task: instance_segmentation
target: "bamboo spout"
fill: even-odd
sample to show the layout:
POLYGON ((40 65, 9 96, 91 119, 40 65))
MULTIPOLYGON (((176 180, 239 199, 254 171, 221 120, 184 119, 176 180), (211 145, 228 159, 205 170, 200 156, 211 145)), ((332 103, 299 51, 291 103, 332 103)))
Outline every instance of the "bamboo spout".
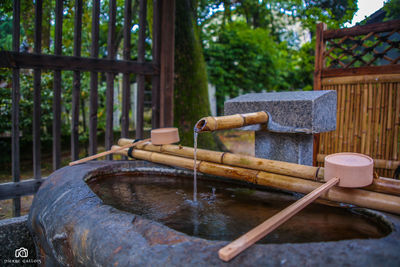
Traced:
POLYGON ((269 117, 267 113, 263 111, 258 112, 242 114, 238 114, 227 116, 211 117, 213 116, 206 117, 199 120, 196 124, 194 128, 196 132, 200 132, 213 131, 227 129, 239 128, 244 126, 263 123, 268 123, 269 117))

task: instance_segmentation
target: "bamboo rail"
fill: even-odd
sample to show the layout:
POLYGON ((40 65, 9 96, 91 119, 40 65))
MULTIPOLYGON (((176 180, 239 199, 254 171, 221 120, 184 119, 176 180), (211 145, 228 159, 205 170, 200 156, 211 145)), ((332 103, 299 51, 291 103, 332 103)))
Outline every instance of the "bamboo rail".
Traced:
MULTIPOLYGON (((289 176, 271 173, 238 167, 197 160, 195 165, 198 171, 204 173, 248 182, 260 185, 307 194, 321 185, 322 183, 289 176)), ((335 187, 330 190, 321 196, 321 198, 338 202, 356 205, 362 207, 385 211, 391 213, 400 214, 400 197, 358 189, 343 188, 335 187)), ((194 165, 194 160, 186 158, 165 154, 155 152, 151 152, 137 149, 132 149, 131 156, 134 158, 150 161, 156 163, 180 167, 192 170, 194 165)), ((127 157, 127 150, 126 149, 116 152, 127 157)), ((114 146, 116 150, 120 146, 114 146)))
POLYGON ((238 128, 249 125, 264 123, 268 123, 269 117, 266 112, 261 111, 259 112, 250 113, 242 114, 238 114, 227 116, 223 116, 215 117, 211 116, 202 118, 197 122, 194 129, 198 132, 214 131, 218 130, 238 128))
MULTIPOLYGON (((324 168, 320 167, 316 167, 297 164, 242 155, 224 152, 220 152, 202 149, 197 149, 197 159, 215 163, 263 171, 316 181, 324 182, 324 168)), ((137 146, 138 149, 153 152, 164 153, 192 159, 194 158, 194 149, 190 147, 175 145, 153 145, 150 143, 143 143, 137 146)), ((400 196, 400 181, 392 179, 386 179, 381 178, 377 179, 374 179, 372 184, 370 186, 363 188, 365 190, 400 196)), ((120 138, 117 145, 123 146, 132 143, 132 139, 120 138)), ((321 161, 321 157, 317 159, 321 161)))

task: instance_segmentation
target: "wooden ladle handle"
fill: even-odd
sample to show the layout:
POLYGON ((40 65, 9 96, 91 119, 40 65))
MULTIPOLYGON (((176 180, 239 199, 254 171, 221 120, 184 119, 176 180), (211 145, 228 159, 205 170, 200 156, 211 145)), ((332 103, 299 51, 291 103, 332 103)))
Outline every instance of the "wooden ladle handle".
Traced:
POLYGON ((71 166, 89 161, 100 157, 106 156, 106 155, 114 153, 120 150, 121 150, 132 147, 142 144, 151 140, 152 139, 148 138, 137 142, 128 144, 120 147, 117 149, 113 149, 90 156, 79 160, 75 161, 69 163, 69 166, 71 166))
POLYGON ((218 251, 219 258, 225 261, 229 261, 233 258, 262 238, 272 231, 285 222, 312 202, 322 194, 338 183, 340 179, 338 178, 333 178, 328 181, 305 196, 288 207, 281 211, 253 229, 232 242, 218 251))

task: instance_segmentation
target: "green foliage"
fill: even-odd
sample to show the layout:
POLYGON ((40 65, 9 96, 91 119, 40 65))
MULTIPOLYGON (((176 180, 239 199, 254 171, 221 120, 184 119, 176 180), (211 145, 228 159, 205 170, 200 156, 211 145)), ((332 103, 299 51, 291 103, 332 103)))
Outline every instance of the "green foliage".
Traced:
POLYGON ((286 42, 276 43, 268 29, 257 28, 253 29, 243 22, 232 22, 222 29, 220 31, 216 42, 210 42, 205 50, 208 68, 210 82, 216 86, 217 90, 217 97, 219 110, 222 110, 225 97, 237 97, 240 93, 297 89, 310 89, 312 82, 312 76, 314 60, 313 51, 314 44, 308 42, 298 50, 290 48, 286 42))
POLYGON ((248 25, 242 22, 236 22, 228 25, 220 31, 217 42, 210 42, 208 47, 205 51, 209 72, 210 82, 216 86, 217 90, 217 97, 222 100, 218 103, 220 109, 223 105, 224 96, 233 97, 244 91, 250 91, 259 92, 264 89, 274 90, 280 85, 276 78, 279 53, 277 45, 272 40, 269 30, 259 28, 255 29, 251 29, 248 25))
POLYGON ((317 23, 324 22, 331 28, 337 28, 350 21, 357 9, 357 1, 351 0, 266 0, 212 1, 200 0, 198 11, 198 22, 201 28, 205 55, 207 63, 210 82, 216 86, 217 101, 219 113, 221 113, 225 98, 231 98, 243 93, 278 90, 312 90, 314 64, 315 30, 317 23), (300 43, 298 36, 299 32, 308 32, 312 38, 311 42, 300 43))
MULTIPOLYGON (((177 0, 176 5, 175 56, 175 72, 174 105, 174 125, 180 129, 181 144, 186 145, 193 146, 193 131, 195 123, 202 117, 209 115, 210 111, 208 96, 208 92, 206 66, 204 61, 202 49, 198 35, 198 30, 195 24, 192 9, 189 0, 177 0)), ((202 135, 199 138, 199 147, 215 149, 215 144, 211 135, 202 135)))
POLYGON ((386 15, 385 20, 387 20, 400 19, 400 0, 389 0, 385 3, 384 8, 385 12, 386 10, 386 15))

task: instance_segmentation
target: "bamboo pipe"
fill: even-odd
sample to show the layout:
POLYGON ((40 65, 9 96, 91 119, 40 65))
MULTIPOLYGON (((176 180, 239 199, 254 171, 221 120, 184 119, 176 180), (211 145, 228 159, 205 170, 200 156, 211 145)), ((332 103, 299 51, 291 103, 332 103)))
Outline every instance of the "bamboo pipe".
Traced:
POLYGON ((213 131, 227 129, 239 128, 244 126, 263 123, 267 123, 269 119, 269 115, 265 112, 261 111, 259 112, 250 113, 242 114, 238 114, 227 116, 212 117, 212 116, 202 118, 196 123, 195 127, 195 131, 200 132, 213 131))
POLYGON ((133 144, 134 140, 131 140, 130 144, 126 144, 123 146, 117 149, 113 149, 96 154, 88 157, 83 158, 79 160, 74 161, 69 163, 69 166, 71 166, 89 161, 95 159, 111 154, 115 153, 120 150, 127 148, 133 147, 149 141, 151 140, 150 137, 149 139, 145 139, 134 143, 133 144))
MULTIPOLYGON (((280 189, 292 191, 307 194, 323 184, 322 183, 313 181, 306 180, 289 176, 276 174, 260 171, 237 167, 197 160, 196 165, 198 171, 204 173, 248 182, 260 185, 274 187, 280 189)), ((358 189, 344 188, 335 187, 322 195, 321 198, 328 200, 356 205, 362 207, 398 214, 400 214, 400 197, 358 189)), ((156 163, 180 167, 193 170, 194 160, 160 153, 146 151, 137 149, 133 149, 131 154, 135 158, 150 161, 156 163)), ((127 156, 127 148, 116 153, 127 156)), ((113 147, 118 148, 118 146, 113 147)))
MULTIPOLYGON (((302 178, 312 180, 323 181, 324 179, 323 171, 320 171, 321 167, 316 167, 285 162, 283 161, 272 160, 237 154, 225 152, 220 152, 202 149, 197 149, 196 154, 197 159, 222 164, 235 166, 258 170, 302 178)), ((137 146, 138 149, 154 152, 166 153, 193 159, 194 157, 194 148, 184 146, 172 145, 153 145, 150 143, 143 143, 137 146)), ((131 139, 122 138, 118 140, 118 145, 121 146, 132 143, 131 139)))
MULTIPOLYGON (((290 176, 296 177, 309 180, 320 181, 324 181, 324 168, 320 167, 316 167, 297 164, 242 155, 224 152, 220 152, 202 149, 197 149, 197 159, 215 163, 234 166, 263 171, 290 176)), ((153 145, 150 143, 143 143, 137 146, 138 149, 155 152, 165 153, 193 159, 194 149, 190 147, 174 145, 153 145)), ((370 191, 396 195, 400 195, 400 181, 389 179, 384 179, 380 178, 374 180, 372 184, 364 189, 370 191)), ((130 143, 134 140, 122 138, 118 140, 118 145, 122 146, 130 143)))

